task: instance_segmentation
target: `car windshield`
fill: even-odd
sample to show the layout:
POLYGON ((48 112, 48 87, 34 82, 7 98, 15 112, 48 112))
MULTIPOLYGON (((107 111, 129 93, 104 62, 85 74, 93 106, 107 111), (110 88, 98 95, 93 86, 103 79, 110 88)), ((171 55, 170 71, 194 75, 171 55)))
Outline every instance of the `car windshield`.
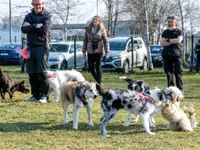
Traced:
POLYGON ((160 46, 150 46, 151 53, 161 53, 162 51, 162 47, 160 46))
POLYGON ((113 51, 121 51, 125 50, 126 44, 126 42, 118 41, 111 41, 109 42, 110 46, 110 50, 113 51))
POLYGON ((2 44, 4 45, 0 45, 0 48, 13 49, 17 49, 15 48, 19 47, 21 46, 18 44, 2 44))
POLYGON ((50 44, 50 52, 68 52, 69 46, 68 44, 50 44))

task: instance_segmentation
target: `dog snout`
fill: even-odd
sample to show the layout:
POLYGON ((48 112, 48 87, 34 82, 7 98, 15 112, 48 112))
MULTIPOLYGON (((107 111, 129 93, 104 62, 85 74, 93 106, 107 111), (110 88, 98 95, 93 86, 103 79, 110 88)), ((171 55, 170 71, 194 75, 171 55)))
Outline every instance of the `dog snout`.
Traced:
POLYGON ((98 98, 97 97, 97 95, 94 95, 94 99, 98 98))

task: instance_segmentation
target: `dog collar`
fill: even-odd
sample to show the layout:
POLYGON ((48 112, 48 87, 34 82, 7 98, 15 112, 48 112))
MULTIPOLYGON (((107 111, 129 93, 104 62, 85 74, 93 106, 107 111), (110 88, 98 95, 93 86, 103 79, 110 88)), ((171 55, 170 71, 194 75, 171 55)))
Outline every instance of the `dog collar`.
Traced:
POLYGON ((80 99, 81 102, 85 105, 87 105, 89 103, 85 100, 87 99, 80 99))
POLYGON ((47 77, 50 78, 56 78, 55 74, 51 74, 47 77))

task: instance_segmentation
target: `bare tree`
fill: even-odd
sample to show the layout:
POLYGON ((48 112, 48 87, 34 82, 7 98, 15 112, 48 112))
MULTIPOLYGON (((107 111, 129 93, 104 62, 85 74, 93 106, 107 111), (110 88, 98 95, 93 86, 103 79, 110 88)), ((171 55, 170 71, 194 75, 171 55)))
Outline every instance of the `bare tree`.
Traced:
MULTIPOLYGON (((57 18, 54 20, 58 19, 57 20, 62 22, 63 26, 61 26, 61 29, 64 33, 64 39, 67 40, 67 25, 69 20, 69 16, 73 16, 72 12, 71 11, 79 4, 78 0, 49 0, 46 5, 46 6, 51 13, 53 14, 53 18, 57 18)), ((54 22, 53 20, 53 23, 57 23, 59 22, 54 22)))

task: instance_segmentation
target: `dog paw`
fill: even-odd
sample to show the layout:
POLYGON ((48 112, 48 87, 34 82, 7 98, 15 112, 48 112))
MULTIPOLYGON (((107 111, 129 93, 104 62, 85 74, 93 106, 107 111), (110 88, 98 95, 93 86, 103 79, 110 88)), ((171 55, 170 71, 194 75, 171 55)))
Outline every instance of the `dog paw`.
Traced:
POLYGON ((64 120, 64 123, 68 123, 70 121, 68 120, 64 120))
POLYGON ((129 123, 124 123, 123 126, 125 127, 127 127, 131 124, 129 123))
POLYGON ((58 102, 58 100, 54 100, 51 102, 56 103, 58 102))
POLYGON ((152 125, 151 123, 150 128, 156 128, 156 127, 153 123, 152 125))
POLYGON ((71 129, 78 130, 78 127, 74 127, 71 129))
POLYGON ((89 122, 88 125, 90 126, 94 126, 93 122, 89 122))
POLYGON ((151 133, 146 133, 151 136, 156 134, 153 132, 149 132, 151 133))
POLYGON ((102 131, 99 133, 103 136, 107 136, 107 131, 102 131))

